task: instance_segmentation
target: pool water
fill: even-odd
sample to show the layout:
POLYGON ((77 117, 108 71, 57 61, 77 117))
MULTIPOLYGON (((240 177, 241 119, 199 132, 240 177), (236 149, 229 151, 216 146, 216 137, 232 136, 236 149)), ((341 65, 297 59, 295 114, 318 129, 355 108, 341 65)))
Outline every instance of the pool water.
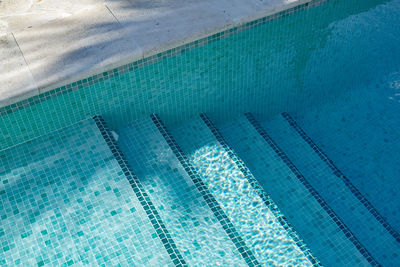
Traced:
POLYGON ((33 100, 24 107, 0 116, 2 139, 0 154, 0 266, 254 266, 400 266, 400 156, 400 58, 400 0, 384 1, 331 0, 318 6, 295 12, 282 20, 278 19, 141 67, 45 100, 33 100), (298 30, 303 22, 312 38, 300 39, 298 30), (265 38, 271 36, 271 44, 259 45, 265 38), (307 20, 307 16, 318 18, 318 22, 307 20), (203 52, 213 56, 202 59, 203 52), (275 30, 282 29, 282 38, 275 30))
POLYGON ((1 240, 0 261, 2 266, 8 265, 39 266, 45 265, 66 266, 74 264, 104 265, 173 265, 169 259, 168 254, 164 247, 141 204, 130 187, 127 179, 93 120, 89 119, 66 128, 1 152, 1 183, 0 187, 1 201, 0 211, 1 217, 0 236, 1 240))
POLYGON ((400 72, 394 71, 362 88, 358 88, 341 96, 330 105, 316 107, 296 116, 297 121, 302 124, 307 132, 321 147, 342 171, 352 178, 352 182, 372 203, 385 217, 396 230, 400 232, 400 186, 398 182, 400 171, 398 152, 400 148, 400 134, 399 130, 400 120, 398 115, 400 111, 399 93, 400 87, 400 72), (310 120, 314 122, 312 127, 305 122, 310 120))

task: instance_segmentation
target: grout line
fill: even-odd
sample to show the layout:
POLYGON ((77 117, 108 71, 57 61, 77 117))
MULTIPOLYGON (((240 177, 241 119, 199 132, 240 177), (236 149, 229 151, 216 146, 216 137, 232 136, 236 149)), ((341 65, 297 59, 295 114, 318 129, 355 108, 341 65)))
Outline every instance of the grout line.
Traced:
MULTIPOLYGON (((29 65, 21 48, 13 32, 11 32, 11 34, 21 54, 28 69, 33 81, 34 81, 36 89, 38 92, 39 95, 39 89, 37 81, 36 81, 29 65)), ((1 111, 0 113, 1 116, 1 111)), ((1 110, 1 107, 0 109, 1 110)))
POLYGON ((258 133, 268 144, 283 161, 296 176, 297 178, 305 187, 318 202, 321 206, 328 214, 341 230, 345 235, 355 246, 358 250, 367 260, 371 265, 376 266, 381 266, 373 257, 346 225, 344 224, 333 210, 319 194, 306 179, 303 175, 291 161, 287 155, 281 150, 275 142, 262 127, 250 112, 245 114, 247 119, 254 128, 258 133))
POLYGON ((281 113, 288 123, 302 138, 314 151, 318 155, 322 161, 324 161, 338 178, 342 180, 345 184, 355 196, 367 209, 382 226, 400 243, 400 235, 385 219, 376 209, 362 194, 351 182, 339 169, 333 162, 315 143, 288 113, 281 113))
POLYGON ((322 266, 318 259, 317 259, 312 255, 310 250, 307 246, 304 241, 300 239, 298 235, 294 229, 287 220, 276 204, 275 204, 271 198, 264 190, 257 180, 252 174, 243 161, 237 156, 233 150, 228 144, 225 139, 206 114, 202 113, 200 117, 210 130, 214 136, 221 145, 227 152, 230 158, 235 162, 237 166, 249 182, 254 189, 263 200, 266 205, 271 211, 278 220, 279 222, 292 238, 296 244, 314 266, 322 266))
MULTIPOLYGON (((110 7, 106 4, 103 5, 106 7, 106 8, 118 23, 121 27, 121 31, 125 27, 117 17, 112 11, 110 7)), ((140 53, 140 58, 143 59, 144 52, 143 51, 142 47, 138 44, 136 40, 131 39, 130 42, 131 42, 139 49, 140 53)), ((124 66, 125 65, 117 67, 117 69, 118 69, 124 66)))
POLYGON ((255 257, 252 252, 247 246, 242 238, 228 217, 218 203, 211 192, 196 172, 193 166, 190 164, 188 159, 184 153, 175 140, 169 132, 164 124, 157 114, 152 114, 150 117, 155 125, 166 141, 180 163, 185 170, 208 205, 222 226, 225 231, 240 253, 243 258, 249 266, 261 266, 255 257))
POLYGON ((138 178, 131 169, 124 155, 118 146, 103 118, 100 116, 94 116, 93 119, 95 122, 103 137, 120 166, 131 186, 152 224, 158 236, 161 240, 171 259, 176 266, 188 266, 177 247, 160 217, 157 210, 147 194, 138 178))
POLYGON ((108 6, 109 5, 105 4, 104 5, 106 8, 115 19, 121 26, 121 22, 119 20, 111 10, 108 6))
POLYGON ((23 52, 20 47, 19 44, 14 35, 15 34, 11 32, 11 36, 12 35, 15 42, 16 43, 19 50, 20 51, 25 63, 28 67, 29 68, 28 64, 23 52))
POLYGON ((8 147, 0 149, 0 153, 1 153, 10 149, 12 149, 16 147, 38 139, 43 138, 43 137, 53 133, 59 132, 67 128, 78 124, 89 119, 91 117, 87 117, 87 118, 82 119, 73 123, 67 125, 60 128, 58 128, 49 132, 44 133, 32 138, 19 143, 17 143, 8 147))

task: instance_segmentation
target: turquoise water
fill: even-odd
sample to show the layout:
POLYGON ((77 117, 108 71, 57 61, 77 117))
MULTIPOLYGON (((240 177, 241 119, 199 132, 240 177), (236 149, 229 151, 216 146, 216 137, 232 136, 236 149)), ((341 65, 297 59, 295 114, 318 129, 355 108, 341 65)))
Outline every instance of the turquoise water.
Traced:
POLYGON ((314 255, 320 259, 322 263, 331 266, 339 265, 344 266, 359 266, 369 264, 357 250, 353 243, 348 240, 344 234, 329 215, 323 209, 310 192, 301 183, 294 174, 288 167, 254 129, 246 118, 242 117, 238 119, 220 126, 222 132, 235 151, 241 155, 246 164, 257 178, 263 187, 271 196, 284 213, 289 219, 299 234, 309 246, 314 255))
POLYGON ((189 265, 196 266, 208 266, 217 265, 242 266, 247 265, 210 209, 186 173, 162 136, 149 118, 131 124, 119 130, 121 140, 119 144, 134 172, 140 178, 144 188, 148 193, 170 233, 189 265))
MULTIPOLYGON (((307 177, 309 181, 325 199, 328 204, 336 211, 338 215, 372 254, 383 264, 387 266, 396 266, 399 260, 400 245, 374 217, 368 210, 357 198, 340 178, 323 162, 313 150, 290 125, 281 115, 271 120, 266 120, 262 124, 274 139, 293 161, 303 174, 307 177)), ((354 176, 350 176, 352 182, 354 182, 354 176)))
POLYGON ((400 177, 399 159, 398 154, 400 137, 399 132, 400 121, 398 116, 400 107, 397 97, 399 73, 395 71, 376 81, 366 86, 342 95, 332 104, 307 110, 296 117, 301 124, 326 152, 330 158, 334 161, 343 172, 352 177, 352 181, 396 229, 400 232, 400 209, 398 176, 400 177), (311 120, 314 122, 312 128, 307 122, 311 120))
POLYGON ((1 167, 0 178, 0 213, 1 217, 0 234, 0 266, 41 266, 45 265, 60 266, 79 265, 130 266, 135 265, 148 266, 163 265, 168 266, 173 264, 164 248, 142 206, 132 191, 127 180, 93 120, 89 119, 31 141, 0 152, 1 167))
POLYGON ((208 187, 233 223, 235 227, 242 235, 247 244, 262 265, 295 265, 310 266, 311 264, 299 247, 296 245, 293 239, 280 223, 273 212, 264 202, 245 175, 236 164, 235 160, 230 157, 228 153, 218 142, 204 123, 199 118, 190 121, 171 130, 172 134, 180 145, 188 158, 191 164, 195 167, 201 178, 208 187))
POLYGON ((400 266, 399 166, 400 112, 400 0, 331 0, 316 7, 303 7, 292 14, 236 32, 224 38, 215 35, 205 43, 175 54, 160 54, 154 62, 112 71, 114 75, 102 74, 104 78, 77 82, 55 92, 59 96, 48 95, 0 111, 0 266, 67 266, 71 265, 132 266, 400 266))
MULTIPOLYGON (((350 29, 335 27, 342 21, 361 21, 356 16, 385 2, 384 0, 330 0, 320 6, 299 11, 288 16, 255 26, 224 38, 216 36, 207 44, 164 58, 156 62, 140 67, 132 67, 121 74, 99 80, 89 85, 84 80, 67 86, 75 89, 65 94, 30 105, 28 100, 25 108, 0 116, 0 134, 2 138, 0 149, 23 142, 100 113, 114 129, 127 122, 155 112, 159 114, 169 123, 178 122, 205 111, 211 113, 215 119, 221 120, 249 111, 270 116, 285 109, 297 110, 311 104, 331 99, 334 91, 347 89, 353 84, 358 84, 371 74, 370 68, 362 62, 352 61, 361 56, 357 46, 347 46, 355 49, 323 49, 330 39, 334 42, 344 34, 350 35, 350 29), (352 79, 336 79, 332 75, 344 68, 351 74, 352 79), (356 57, 347 57, 351 51, 355 52, 356 57), (319 86, 319 82, 326 82, 323 86, 319 86), (334 88, 328 84, 339 86, 334 88)), ((344 38, 343 43, 351 41, 344 38)))
MULTIPOLYGON (((357 49, 355 60, 361 65, 360 70, 364 78, 361 84, 354 84, 351 90, 345 91, 339 94, 326 105, 316 105, 308 107, 294 114, 299 123, 316 142, 321 146, 328 155, 375 207, 396 230, 400 232, 400 205, 398 176, 400 177, 400 163, 398 155, 400 138, 399 131, 400 127, 399 112, 400 49, 399 45, 400 31, 398 16, 400 11, 400 1, 390 1, 383 5, 357 16, 353 19, 348 19, 338 24, 337 28, 349 28, 348 34, 342 34, 342 39, 357 45, 352 51, 357 49), (374 29, 373 34, 368 34, 374 29)), ((339 41, 328 45, 325 49, 337 49, 341 51, 348 49, 345 43, 339 41)))

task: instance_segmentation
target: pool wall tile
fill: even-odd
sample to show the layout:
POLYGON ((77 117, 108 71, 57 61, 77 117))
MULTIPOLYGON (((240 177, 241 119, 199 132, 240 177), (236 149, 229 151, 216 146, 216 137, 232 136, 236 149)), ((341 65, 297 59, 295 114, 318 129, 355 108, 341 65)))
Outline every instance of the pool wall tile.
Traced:
MULTIPOLYGON (((298 109, 305 101, 310 102, 302 85, 304 81, 300 74, 309 72, 307 62, 312 56, 308 51, 309 47, 316 48, 324 44, 330 33, 328 29, 331 23, 374 6, 381 2, 377 0, 359 1, 353 0, 349 1, 335 0, 326 1, 316 0, 224 31, 134 62, 60 87, 0 109, 0 150, 69 125, 81 120, 101 113, 113 129, 123 122, 128 121, 153 113, 159 113, 169 123, 183 120, 202 112, 209 112, 220 120, 245 111, 250 111, 262 114, 274 114, 280 111, 298 109)), ((334 55, 328 54, 327 58, 332 59, 334 55)))

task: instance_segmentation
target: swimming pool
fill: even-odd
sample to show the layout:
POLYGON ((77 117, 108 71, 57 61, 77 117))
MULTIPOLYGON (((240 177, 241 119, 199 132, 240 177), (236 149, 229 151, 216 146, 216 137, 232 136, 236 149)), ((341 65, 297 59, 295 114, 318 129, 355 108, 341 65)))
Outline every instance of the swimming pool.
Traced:
POLYGON ((22 265, 185 266, 261 266, 319 265, 334 266, 396 266, 400 264, 399 161, 397 154, 400 137, 399 104, 400 74, 400 0, 330 0, 311 2, 234 28, 53 90, 0 109, 0 244, 0 264, 6 266, 22 265))

